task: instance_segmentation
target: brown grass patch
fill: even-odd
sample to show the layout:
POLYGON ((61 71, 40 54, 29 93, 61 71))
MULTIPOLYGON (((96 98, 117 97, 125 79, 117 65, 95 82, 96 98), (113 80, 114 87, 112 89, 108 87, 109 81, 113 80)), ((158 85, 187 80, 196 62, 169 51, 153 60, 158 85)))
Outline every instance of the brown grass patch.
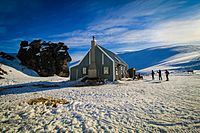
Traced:
POLYGON ((57 99, 50 97, 45 98, 43 97, 39 97, 41 98, 36 98, 28 100, 27 102, 29 105, 42 104, 46 105, 47 106, 57 107, 58 104, 67 104, 70 102, 64 99, 57 99))

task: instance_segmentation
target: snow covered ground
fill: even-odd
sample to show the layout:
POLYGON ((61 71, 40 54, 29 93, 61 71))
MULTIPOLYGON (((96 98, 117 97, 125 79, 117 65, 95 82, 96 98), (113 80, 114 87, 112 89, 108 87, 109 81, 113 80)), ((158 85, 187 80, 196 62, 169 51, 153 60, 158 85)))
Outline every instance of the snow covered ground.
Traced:
MULTIPOLYGON (((78 82, 73 82, 69 81, 69 78, 64 78, 56 76, 50 77, 40 77, 33 71, 21 65, 18 60, 8 61, 0 58, 0 62, 3 63, 0 67, 9 74, 0 75, 3 79, 0 78, 0 132, 86 132, 170 132, 200 132, 200 73, 199 69, 194 74, 182 73, 170 73, 170 81, 159 81, 156 76, 156 80, 152 81, 150 76, 145 76, 143 80, 134 81, 127 79, 113 83, 109 83, 104 85, 96 86, 74 87, 78 82), (39 98, 41 97, 46 98, 50 97, 67 100, 70 103, 63 105, 58 105, 57 107, 47 106, 43 104, 29 105, 27 101, 34 98, 39 98)), ((132 56, 137 57, 137 61, 142 61, 137 65, 142 69, 147 72, 153 69, 177 69, 182 68, 180 64, 181 63, 185 66, 191 66, 191 68, 198 68, 200 67, 199 60, 200 54, 198 50, 186 51, 192 48, 186 48, 185 52, 174 52, 174 48, 168 48, 166 49, 158 49, 158 51, 163 50, 163 55, 156 59, 157 55, 151 56, 152 53, 156 53, 157 49, 149 49, 136 56, 129 53, 130 61, 132 61, 132 56), (145 58, 144 53, 148 54, 146 56, 151 57, 149 60, 141 60, 145 58), (153 65, 147 61, 153 61, 153 65), (151 64, 148 66, 143 66, 147 64, 151 64), (155 56, 156 60, 153 60, 155 56)), ((134 64, 136 62, 129 62, 134 64)))
MULTIPOLYGON (((0 88, 4 88, 0 92, 0 132, 25 132, 29 131, 38 132, 57 132, 71 132, 69 131, 78 132, 146 132, 150 131, 155 132, 200 132, 200 74, 177 74, 175 75, 170 75, 170 81, 152 81, 150 76, 144 77, 144 80, 134 81, 123 80, 115 83, 98 86, 76 87, 68 87, 69 81, 60 80, 58 77, 48 78, 40 78, 42 79, 39 83, 44 85, 58 85, 44 88, 40 86, 33 86, 34 83, 29 83, 34 77, 26 77, 28 82, 21 84, 19 88, 15 87, 22 81, 20 78, 16 79, 15 85, 11 85, 7 84, 9 88, 5 89, 5 86, 1 85, 0 88), (37 105, 28 105, 26 101, 33 98, 37 98, 40 97, 46 97, 63 98, 69 101, 71 103, 64 105, 59 105, 57 108, 41 104, 37 105)), ((5 81, 0 80, 1 84, 5 81)), ((36 84, 39 80, 37 77, 36 84)))

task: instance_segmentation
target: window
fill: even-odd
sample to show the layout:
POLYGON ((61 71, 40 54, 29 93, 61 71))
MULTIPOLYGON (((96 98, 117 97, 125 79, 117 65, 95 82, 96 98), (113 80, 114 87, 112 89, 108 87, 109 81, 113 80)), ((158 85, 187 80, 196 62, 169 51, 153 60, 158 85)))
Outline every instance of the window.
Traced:
POLYGON ((87 68, 85 67, 83 67, 82 73, 85 74, 87 74, 87 68))
POLYGON ((118 75, 118 68, 116 66, 115 71, 116 69, 116 75, 118 75))
POLYGON ((102 65, 104 65, 104 54, 102 52, 102 65))
POLYGON ((109 67, 103 67, 103 74, 109 74, 109 67))

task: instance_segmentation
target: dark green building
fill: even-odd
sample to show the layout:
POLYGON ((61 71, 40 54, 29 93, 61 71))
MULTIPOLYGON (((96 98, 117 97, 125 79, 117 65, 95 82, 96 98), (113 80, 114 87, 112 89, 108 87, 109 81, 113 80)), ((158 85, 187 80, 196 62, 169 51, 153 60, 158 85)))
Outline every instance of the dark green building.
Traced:
POLYGON ((77 80, 84 77, 106 79, 110 81, 119 80, 124 77, 125 77, 127 73, 128 65, 114 53, 108 50, 97 44, 95 39, 93 36, 93 40, 91 42, 91 47, 87 53, 81 61, 76 65, 71 67, 70 72, 70 80, 77 80))

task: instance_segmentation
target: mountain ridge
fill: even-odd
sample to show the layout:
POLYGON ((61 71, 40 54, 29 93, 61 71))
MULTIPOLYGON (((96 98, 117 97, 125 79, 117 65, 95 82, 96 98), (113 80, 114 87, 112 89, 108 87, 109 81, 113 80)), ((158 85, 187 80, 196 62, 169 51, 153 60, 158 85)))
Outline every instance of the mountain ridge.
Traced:
POLYGON ((152 69, 163 69, 178 70, 182 70, 195 69, 200 70, 200 45, 184 45, 182 46, 160 46, 149 48, 144 49, 142 50, 130 52, 127 52, 119 54, 117 55, 121 58, 129 65, 129 69, 133 67, 140 71, 149 71, 152 69))

